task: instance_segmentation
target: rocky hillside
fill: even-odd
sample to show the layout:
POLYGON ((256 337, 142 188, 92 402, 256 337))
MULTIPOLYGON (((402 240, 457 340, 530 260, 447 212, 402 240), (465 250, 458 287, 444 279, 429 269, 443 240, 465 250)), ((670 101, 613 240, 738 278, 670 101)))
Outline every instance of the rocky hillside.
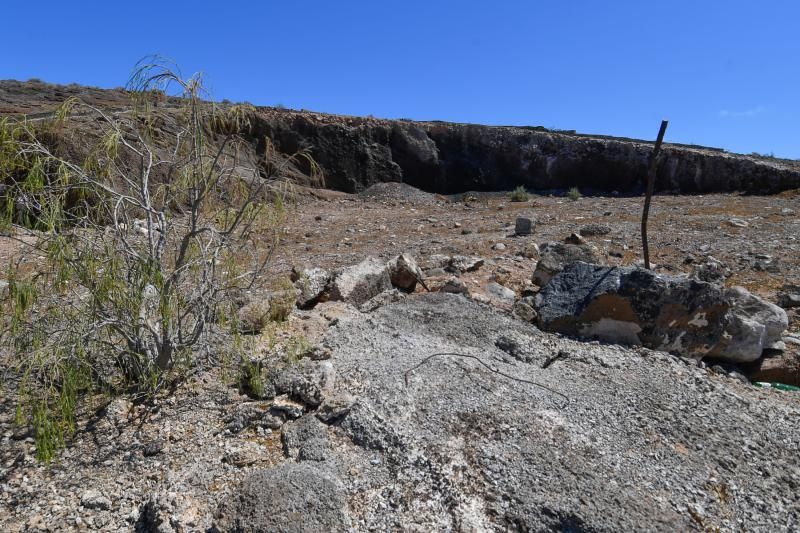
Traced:
MULTIPOLYGON (((431 192, 446 193, 509 190, 521 185, 537 190, 579 188, 587 190, 633 193, 641 190, 652 143, 641 140, 585 135, 536 127, 511 127, 350 117, 260 107, 251 118, 253 129, 248 132, 251 163, 257 162, 264 149, 263 138, 269 136, 280 151, 288 154, 307 147, 324 170, 326 187, 348 192, 357 192, 377 182, 401 181, 431 192)), ((800 164, 796 161, 732 154, 720 149, 667 143, 659 161, 657 186, 658 190, 685 193, 739 191, 750 193, 772 193, 800 187, 800 164)), ((27 114, 34 118, 43 118, 61 101, 70 96, 77 96, 100 107, 122 110, 129 105, 128 95, 123 89, 103 90, 74 85, 58 86, 35 82, 2 81, 0 85, 0 114, 27 114)), ((162 106, 168 109, 177 105, 176 99, 165 99, 162 106)), ((78 128, 91 128, 91 123, 78 123, 78 128)))

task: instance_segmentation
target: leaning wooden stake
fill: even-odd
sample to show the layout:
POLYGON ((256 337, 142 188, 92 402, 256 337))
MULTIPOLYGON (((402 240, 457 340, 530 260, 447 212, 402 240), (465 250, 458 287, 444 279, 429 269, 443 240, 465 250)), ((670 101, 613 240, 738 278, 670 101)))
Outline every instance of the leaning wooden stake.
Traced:
POLYGON ((650 264, 647 231, 647 223, 649 212, 655 182, 657 163, 657 159, 668 124, 668 120, 662 120, 659 132, 649 164, 645 202, 642 216, 641 227, 641 233, 644 261, 644 265, 646 269, 651 269, 650 264))

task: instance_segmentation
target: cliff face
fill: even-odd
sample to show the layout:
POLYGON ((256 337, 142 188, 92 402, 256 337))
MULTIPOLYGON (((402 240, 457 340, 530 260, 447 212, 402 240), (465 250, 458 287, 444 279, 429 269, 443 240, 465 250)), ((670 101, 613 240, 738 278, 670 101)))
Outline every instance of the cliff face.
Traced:
MULTIPOLYGON (((365 119, 262 109, 256 122, 256 135, 269 135, 281 151, 289 152, 307 146, 325 171, 327 187, 353 192, 377 182, 401 181, 431 192, 456 193, 471 190, 489 191, 508 190, 520 185, 535 189, 561 189, 576 186, 586 190, 633 192, 641 190, 652 145, 643 141, 584 136, 529 128, 365 119)), ((754 193, 772 193, 800 187, 800 166, 797 162, 732 154, 716 149, 666 144, 659 159, 656 189, 689 193, 735 191, 754 193)))
MULTIPOLYGON (((349 192, 356 192, 378 182, 401 181, 430 192, 455 193, 473 190, 489 191, 508 190, 520 185, 535 189, 561 189, 577 186, 583 190, 612 191, 635 193, 641 190, 652 145, 646 141, 551 131, 541 128, 505 127, 351 117, 259 107, 252 118, 253 130, 247 133, 252 142, 244 158, 255 167, 264 149, 264 136, 269 136, 281 152, 291 153, 307 147, 324 171, 327 187, 349 192)), ((684 145, 666 144, 659 159, 657 189, 685 193, 739 191, 750 193, 773 193, 800 187, 800 162, 727 153, 718 149, 684 145)), ((65 98, 75 96, 101 108, 123 110, 131 103, 125 90, 105 90, 74 85, 61 86, 35 82, 0 81, 0 114, 25 114, 29 117, 45 117, 65 98)), ((160 107, 168 113, 179 108, 180 101, 170 97, 160 107)), ((77 120, 74 127, 91 133, 91 122, 77 120)))

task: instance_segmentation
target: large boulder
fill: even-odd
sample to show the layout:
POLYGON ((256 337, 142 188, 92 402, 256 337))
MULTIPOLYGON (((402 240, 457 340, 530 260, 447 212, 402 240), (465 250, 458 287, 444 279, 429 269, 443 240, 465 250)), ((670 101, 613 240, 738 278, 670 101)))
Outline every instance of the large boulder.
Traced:
POLYGON ((600 259, 596 248, 588 244, 571 244, 555 242, 550 242, 542 245, 539 251, 539 259, 532 278, 533 282, 540 286, 544 286, 557 274, 563 270, 564 266, 576 261, 582 261, 588 263, 598 263, 600 259))
POLYGON ((590 337, 617 343, 640 345, 694 358, 713 357, 735 362, 754 361, 762 355, 763 350, 776 344, 789 323, 782 309, 751 294, 741 288, 724 289, 720 286, 684 277, 662 275, 637 267, 609 267, 580 262, 568 265, 545 286, 535 298, 541 329, 582 337, 590 337))
POLYGON ((330 300, 342 301, 358 307, 380 293, 393 288, 386 263, 374 257, 369 257, 355 265, 339 269, 335 272, 330 284, 330 300))
POLYGON ((348 530, 345 508, 345 494, 340 482, 331 475, 307 462, 297 464, 286 463, 273 468, 257 470, 244 479, 241 485, 218 509, 215 526, 219 531, 234 532, 283 532, 328 531, 332 532, 348 530))

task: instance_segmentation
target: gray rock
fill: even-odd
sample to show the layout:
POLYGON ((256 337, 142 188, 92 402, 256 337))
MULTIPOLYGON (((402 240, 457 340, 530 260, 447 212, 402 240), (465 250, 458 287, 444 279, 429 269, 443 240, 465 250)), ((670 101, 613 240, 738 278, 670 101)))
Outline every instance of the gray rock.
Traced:
POLYGON ((492 247, 493 250, 498 251, 503 251, 506 249, 506 245, 503 243, 495 243, 492 247))
POLYGON ((406 297, 406 293, 402 292, 397 289, 390 289, 392 290, 385 291, 375 296, 360 306, 359 310, 366 313, 370 312, 384 305, 398 301, 406 297))
POLYGON ((509 302, 514 300, 516 296, 513 290, 506 287, 495 282, 489 282, 486 287, 486 291, 491 295, 501 300, 509 302))
POLYGON ((87 509, 104 510, 111 510, 112 503, 110 499, 102 494, 99 490, 94 489, 90 489, 81 494, 81 505, 87 509))
POLYGON ((538 313, 536 312, 532 297, 524 297, 515 303, 512 310, 512 314, 517 318, 526 322, 535 323, 538 318, 538 313))
POLYGON ((800 307, 800 287, 788 284, 783 286, 782 290, 778 293, 778 305, 785 309, 800 307))
POLYGON ((692 277, 705 282, 722 284, 727 278, 731 276, 731 271, 721 262, 716 259, 712 256, 708 256, 700 263, 696 263, 693 268, 692 277))
POLYGON ((469 289, 464 281, 456 277, 451 277, 443 281, 445 282, 438 287, 437 288, 439 292, 467 295, 469 294, 469 289))
POLYGON ((667 354, 604 344, 589 344, 546 333, 463 297, 427 292, 343 321, 326 336, 338 368, 337 392, 358 391, 359 400, 329 433, 339 435, 324 465, 335 465, 350 499, 356 531, 686 531, 699 529, 696 516, 708 527, 723 530, 782 530, 796 526, 794 514, 800 408, 792 395, 760 390, 709 373, 667 354), (471 355, 480 360, 451 355, 431 356, 438 353, 471 355), (395 331, 403 335, 376 335, 376 331, 395 331))
POLYGON ((270 413, 272 416, 279 417, 289 420, 293 420, 298 418, 303 415, 305 409, 303 404, 290 399, 287 395, 282 395, 275 398, 270 408, 270 413))
POLYGON ((348 414, 352 408, 356 404, 357 398, 348 393, 340 392, 326 397, 322 405, 320 405, 315 414, 321 421, 328 423, 332 423, 348 414))
POLYGON ((586 240, 578 233, 573 233, 564 239, 564 243, 574 245, 586 245, 586 240))
POLYGON ((339 269, 335 272, 331 282, 330 299, 336 301, 343 301, 358 306, 384 291, 391 289, 391 282, 386 264, 375 258, 369 256, 359 264, 339 269))
POLYGON ((594 223, 583 226, 579 231, 580 235, 585 236, 600 236, 609 234, 611 232, 611 228, 607 225, 603 224, 594 223))
POLYGON ((540 250, 539 245, 535 243, 530 242, 525 244, 519 254, 526 258, 538 260, 540 256, 540 250))
POLYGON ((412 256, 405 254, 401 254, 388 263, 389 274, 392 285, 397 288, 406 292, 413 292, 418 282, 423 279, 423 273, 412 256))
POLYGON ((592 337, 611 342, 636 345, 642 344, 648 347, 694 358, 713 357, 735 362, 751 361, 760 357, 764 349, 779 340, 788 323, 786 315, 782 309, 751 294, 741 288, 724 289, 715 285, 682 277, 661 275, 637 267, 608 267, 579 262, 568 265, 545 286, 535 298, 541 329, 575 336, 592 337))
POLYGON ((770 348, 780 341, 788 326, 788 317, 783 309, 752 294, 742 287, 735 287, 725 290, 723 300, 730 308, 723 318, 724 329, 722 337, 708 352, 708 356, 739 362, 753 361, 760 357, 764 349, 770 348))
POLYGON ((307 460, 314 461, 323 461, 327 459, 330 453, 330 446, 325 426, 315 416, 307 415, 295 421, 286 424, 282 430, 282 440, 285 454, 291 459, 303 461, 307 460))
POLYGON ((313 307, 321 298, 326 290, 331 278, 331 274, 326 270, 319 268, 310 268, 299 272, 297 281, 295 281, 295 286, 299 292, 296 301, 297 306, 302 309, 307 309, 313 307))
POLYGON ((534 225, 533 220, 527 217, 517 217, 515 223, 515 234, 519 236, 529 235, 533 233, 534 229, 534 225))
POLYGON ((538 262, 532 278, 533 282, 540 286, 545 286, 550 280, 555 275, 562 271, 565 265, 577 261, 582 261, 588 263, 598 263, 600 258, 595 248, 589 245, 577 245, 554 242, 550 242, 540 246, 540 258, 538 262))
POLYGON ((484 265, 484 259, 477 257, 471 257, 456 255, 450 258, 446 268, 447 271, 457 273, 472 272, 477 270, 484 265))
POLYGON ((276 467, 256 471, 249 475, 217 511, 215 525, 220 531, 246 533, 268 532, 301 533, 309 531, 330 532, 346 531, 349 525, 345 512, 345 495, 340 482, 331 474, 307 462, 297 464, 285 463, 276 467))
POLYGON ((281 369, 277 369, 270 373, 270 380, 276 394, 286 394, 294 400, 309 406, 315 407, 321 404, 324 398, 324 391, 331 388, 335 377, 332 364, 328 361, 322 361, 305 358, 295 364, 289 365, 281 369))

